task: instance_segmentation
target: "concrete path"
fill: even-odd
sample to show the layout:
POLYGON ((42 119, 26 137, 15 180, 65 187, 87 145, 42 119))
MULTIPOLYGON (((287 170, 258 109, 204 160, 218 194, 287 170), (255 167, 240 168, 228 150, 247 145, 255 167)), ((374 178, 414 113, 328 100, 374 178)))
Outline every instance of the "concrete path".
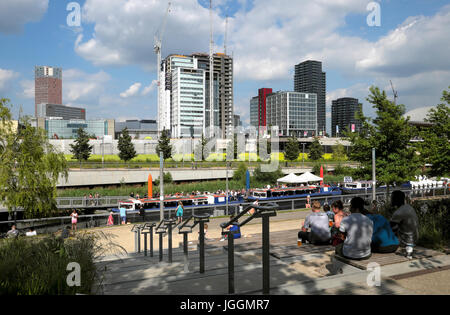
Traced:
MULTIPOLYGON (((343 294, 397 295, 406 294, 449 294, 450 256, 443 253, 435 256, 381 266, 379 287, 368 285, 368 280, 376 280, 371 270, 363 270, 336 260, 333 251, 328 247, 319 248, 308 245, 298 248, 295 243, 296 233, 304 219, 310 212, 280 212, 277 217, 271 218, 270 228, 271 232, 270 282, 272 295, 343 294)), ((215 240, 207 242, 205 273, 199 273, 199 256, 196 246, 197 230, 191 236, 191 249, 186 262, 181 249, 175 247, 182 239, 174 233, 173 264, 167 264, 167 250, 164 251, 164 262, 159 262, 156 237, 154 257, 132 254, 126 255, 119 260, 115 257, 105 257, 97 266, 103 271, 102 294, 195 295, 228 295, 228 253, 226 248, 227 242, 218 242, 221 229, 217 226, 228 219, 211 219, 207 236, 215 240)), ((261 223, 256 221, 242 228, 248 237, 236 241, 235 272, 235 294, 259 295, 262 293, 261 234, 261 223)), ((107 231, 120 235, 119 240, 132 251, 134 247, 134 239, 129 226, 112 228, 107 231)))

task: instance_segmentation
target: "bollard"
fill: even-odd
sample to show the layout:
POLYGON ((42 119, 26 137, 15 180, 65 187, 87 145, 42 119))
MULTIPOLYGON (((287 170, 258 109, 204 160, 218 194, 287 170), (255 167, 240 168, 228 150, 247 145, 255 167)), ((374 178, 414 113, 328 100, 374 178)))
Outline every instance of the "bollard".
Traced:
POLYGON ((163 237, 162 233, 159 233, 159 261, 162 262, 163 260, 163 237))

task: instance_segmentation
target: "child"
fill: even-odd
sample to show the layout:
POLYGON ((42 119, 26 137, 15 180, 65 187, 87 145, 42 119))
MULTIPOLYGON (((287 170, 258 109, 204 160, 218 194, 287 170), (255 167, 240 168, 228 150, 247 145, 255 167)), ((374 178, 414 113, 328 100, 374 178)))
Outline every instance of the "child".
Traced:
POLYGON ((114 223, 113 212, 111 211, 109 216, 108 219, 107 225, 110 226, 114 225, 114 223))

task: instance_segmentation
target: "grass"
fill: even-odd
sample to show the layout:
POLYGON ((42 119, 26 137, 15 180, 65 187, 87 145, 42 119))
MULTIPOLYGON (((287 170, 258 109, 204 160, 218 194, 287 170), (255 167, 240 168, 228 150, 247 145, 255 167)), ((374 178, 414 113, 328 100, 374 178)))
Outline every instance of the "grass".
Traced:
POLYGON ((102 281, 102 274, 98 272, 94 263, 96 259, 108 253, 124 252, 124 249, 114 243, 111 236, 100 232, 95 233, 78 233, 75 237, 64 240, 56 236, 20 237, 16 239, 6 239, 0 240, 0 295, 60 295, 93 294, 98 293, 99 285, 102 281), (81 287, 67 285, 67 279, 72 270, 67 271, 68 264, 74 262, 80 265, 81 277, 81 287))

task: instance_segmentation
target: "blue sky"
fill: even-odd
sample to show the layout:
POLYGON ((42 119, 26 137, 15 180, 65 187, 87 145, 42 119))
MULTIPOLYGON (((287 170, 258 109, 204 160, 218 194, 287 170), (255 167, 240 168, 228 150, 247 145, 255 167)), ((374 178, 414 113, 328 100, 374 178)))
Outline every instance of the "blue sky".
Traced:
MULTIPOLYGON (((346 96, 359 98, 367 115, 374 115, 371 107, 365 100, 370 85, 377 85, 386 90, 390 96, 389 80, 393 81, 399 94, 399 102, 405 104, 407 112, 423 116, 430 107, 438 103, 442 93, 450 84, 449 38, 450 12, 448 1, 432 0, 401 0, 379 1, 381 12, 381 27, 368 27, 366 19, 369 12, 366 7, 372 1, 356 0, 324 1, 214 0, 214 30, 217 53, 223 51, 225 16, 229 15, 228 52, 233 54, 235 63, 234 112, 241 115, 245 124, 249 121, 249 100, 262 87, 270 87, 276 90, 292 90, 294 65, 311 58, 323 62, 323 70, 327 72, 327 112, 333 99, 346 96)), ((86 107, 88 118, 143 119, 156 119, 156 57, 153 51, 153 36, 160 24, 167 6, 167 1, 147 0, 78 0, 83 13, 81 29, 67 26, 67 4, 72 1, 58 0, 37 0, 5 1, 0 2, 0 97, 8 97, 14 105, 13 112, 16 118, 21 104, 24 114, 34 114, 34 65, 41 65, 63 67, 63 104, 86 107)), ((163 46, 163 56, 173 53, 209 52, 209 0, 174 0, 168 19, 163 46)))

